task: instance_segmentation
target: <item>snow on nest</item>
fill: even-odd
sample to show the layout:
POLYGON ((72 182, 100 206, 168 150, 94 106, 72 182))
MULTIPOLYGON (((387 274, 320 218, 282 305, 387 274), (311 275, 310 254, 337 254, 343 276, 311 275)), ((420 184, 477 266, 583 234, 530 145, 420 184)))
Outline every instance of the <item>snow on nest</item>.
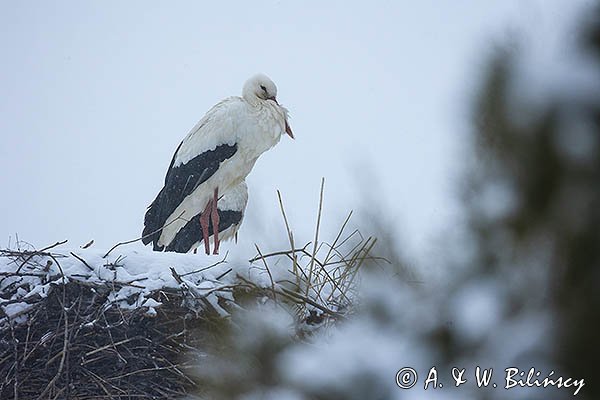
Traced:
POLYGON ((208 256, 201 254, 164 253, 126 246, 114 248, 106 255, 106 250, 70 248, 58 243, 44 251, 0 250, 0 330, 8 321, 25 322, 29 310, 42 299, 47 297, 51 287, 74 282, 96 289, 102 289, 102 294, 107 296, 105 307, 117 306, 123 309, 143 309, 148 316, 155 316, 157 307, 161 307, 159 291, 181 290, 187 307, 193 310, 201 308, 227 316, 228 312, 221 307, 223 300, 233 302, 232 289, 238 285, 260 289, 277 290, 278 296, 283 296, 308 313, 333 312, 346 305, 351 294, 354 274, 362 262, 366 249, 371 243, 352 233, 333 251, 326 246, 319 246, 314 264, 311 253, 301 250, 296 260, 298 271, 313 271, 308 277, 298 275, 290 265, 289 252, 276 252, 248 260, 248 249, 242 246, 232 247, 227 254, 219 256, 208 256), (342 268, 355 272, 335 275, 342 268), (306 290, 306 281, 311 278, 310 290, 306 290), (298 285, 302 287, 301 291, 297 293, 298 285), (304 300, 306 295, 312 301, 304 300))
POLYGON ((145 308, 150 316, 155 315, 155 308, 161 306, 160 302, 150 298, 151 293, 161 290, 185 288, 193 292, 195 296, 204 297, 219 313, 227 313, 217 304, 218 296, 232 300, 231 293, 218 290, 224 286, 230 285, 235 278, 235 270, 248 267, 248 261, 243 262, 237 261, 233 263, 226 261, 224 256, 208 256, 197 254, 160 253, 150 251, 122 248, 116 249, 104 258, 106 250, 73 248, 59 246, 45 252, 41 255, 25 256, 9 251, 3 251, 0 258, 0 307, 4 314, 0 321, 0 327, 9 320, 24 322, 27 312, 39 299, 47 296, 51 285, 61 285, 72 281, 112 288, 105 306, 115 305, 124 309, 145 308), (176 280, 171 268, 180 276, 181 284, 176 280))

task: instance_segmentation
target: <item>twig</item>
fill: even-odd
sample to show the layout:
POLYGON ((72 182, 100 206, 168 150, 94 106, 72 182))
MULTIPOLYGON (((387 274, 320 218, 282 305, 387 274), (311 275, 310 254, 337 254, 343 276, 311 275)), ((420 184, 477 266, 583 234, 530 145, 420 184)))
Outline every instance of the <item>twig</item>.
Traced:
POLYGON ((227 251, 225 255, 222 260, 221 260, 206 267, 179 275, 180 276, 182 277, 207 270, 213 268, 218 265, 226 262, 226 259, 228 255, 229 251, 227 251))
POLYGON ((309 268, 307 285, 306 292, 306 297, 308 298, 309 291, 310 291, 314 265, 316 259, 316 255, 318 246, 318 233, 319 235, 321 217, 323 201, 323 196, 325 179, 323 177, 321 182, 320 197, 315 234, 313 252, 309 268))
POLYGON ((172 275, 178 284, 185 284, 185 283, 181 277, 181 275, 174 269, 176 268, 171 267, 170 268, 172 275))
POLYGON ((119 341, 115 343, 108 344, 104 346, 97 349, 91 351, 85 354, 86 357, 102 351, 109 348, 114 348, 119 345, 127 343, 134 340, 140 339, 143 337, 139 336, 135 336, 137 337, 133 337, 119 341))
POLYGON ((223 278, 223 277, 233 271, 233 269, 229 268, 229 269, 220 275, 215 279, 219 280, 223 278))
MULTIPOLYGON (((120 360, 121 361, 125 364, 127 363, 127 359, 123 357, 115 346, 115 342, 110 328, 107 330, 108 336, 113 347, 115 352, 120 360)), ((102 312, 102 317, 107 326, 110 326, 104 312, 102 312)), ((122 313, 121 314, 121 322, 125 321, 125 319, 122 313)), ((119 308, 117 308, 120 312, 121 312, 119 308)))
POLYGON ((94 268, 89 265, 84 259, 77 255, 73 252, 70 252, 71 255, 76 258, 84 264, 90 271, 94 271, 94 268))
MULTIPOLYGON (((46 255, 48 254, 43 254, 44 252, 53 248, 60 245, 67 243, 68 240, 65 240, 61 242, 57 242, 38 251, 39 250, 33 251, 31 252, 30 253, 28 258, 24 260, 20 266, 18 268, 16 272, 20 272, 21 268, 32 258, 37 255, 46 255)), ((22 256, 30 252, 22 252, 21 251, 22 256)))
POLYGON ((14 368, 15 366, 14 385, 13 384, 14 399, 17 400, 18 398, 19 376, 19 372, 20 366, 18 352, 18 340, 16 340, 14 329, 13 322, 9 320, 13 346, 15 361, 14 368))
MULTIPOLYGON (((60 264, 54 255, 50 253, 48 253, 48 257, 50 257, 56 264, 58 268, 61 275, 62 283, 64 284, 66 283, 65 278, 66 278, 63 270, 60 264)), ((63 295, 64 293, 64 288, 63 290, 63 295)))
MULTIPOLYGON (((61 374, 65 364, 64 364, 67 353, 68 347, 68 320, 64 302, 60 305, 63 310, 64 328, 64 333, 63 346, 61 354, 61 359, 59 365, 58 371, 46 387, 43 392, 39 395, 38 399, 42 399, 47 392, 53 387, 61 374)), ((64 296, 64 286, 63 288, 63 298, 64 296)))
POLYGON ((106 388, 103 384, 104 383, 108 384, 109 385, 114 389, 124 394, 125 395, 127 395, 127 392, 107 381, 88 369, 84 367, 83 372, 91 375, 90 376, 98 382, 101 387, 109 397, 109 398, 113 398, 112 397, 106 388))
POLYGON ((94 242, 94 239, 91 240, 87 243, 82 246, 79 246, 83 249, 86 249, 90 247, 94 242))
MULTIPOLYGON (((290 299, 296 302, 301 302, 309 304, 330 315, 334 316, 338 318, 346 318, 341 313, 331 310, 304 296, 298 293, 294 292, 282 287, 280 289, 276 287, 274 290, 277 294, 290 299)), ((247 283, 249 286, 259 288, 256 284, 243 277, 238 274, 237 278, 247 283)))
MULTIPOLYGON (((278 189, 277 192, 280 208, 284 221, 288 235, 288 238, 290 243, 290 247, 292 250, 295 249, 294 239, 292 231, 290 228, 285 211, 282 199, 281 194, 278 189)), ((292 268, 297 281, 297 285, 300 286, 300 280, 298 276, 297 271, 298 264, 296 255, 294 250, 292 253, 292 268)))
POLYGON ((187 292, 191 294, 194 298, 201 300, 204 305, 205 305, 207 309, 216 314, 219 314, 213 305, 208 301, 204 295, 197 293, 196 288, 191 286, 186 282, 182 278, 180 274, 172 267, 170 268, 172 275, 178 284, 187 290, 187 292))
POLYGON ((331 310, 321 305, 307 297, 301 295, 295 292, 289 290, 285 288, 280 288, 284 293, 296 298, 319 309, 320 310, 333 316, 340 318, 346 318, 341 313, 331 310))
POLYGON ((324 264, 327 264, 332 252, 336 247, 337 242, 341 237, 345 228, 349 221, 354 211, 350 211, 350 212, 343 223, 338 234, 334 240, 332 246, 331 244, 330 249, 326 256, 324 260, 324 264))
POLYGON ((122 242, 120 242, 114 245, 107 253, 103 255, 103 258, 105 258, 115 249, 120 246, 133 243, 141 240, 151 236, 157 233, 180 219, 185 212, 186 211, 182 211, 179 216, 174 219, 170 222, 162 227, 150 233, 135 239, 130 240, 122 242))
POLYGON ((0 272, 0 276, 5 276, 9 277, 16 276, 29 276, 42 277, 46 277, 47 275, 48 274, 34 273, 27 273, 9 272, 0 272))
POLYGON ((275 293, 275 283, 273 279, 273 277, 267 264, 265 257, 263 257, 261 252, 257 244, 255 244, 256 249, 259 255, 263 262, 265 268, 269 276, 271 282, 271 286, 273 291, 273 299, 277 304, 277 299, 275 293))
POLYGON ((172 366, 149 368, 141 369, 120 375, 109 378, 106 380, 108 381, 125 378, 126 377, 141 373, 156 371, 167 370, 171 370, 178 367, 175 365, 170 365, 172 366))
POLYGON ((306 253, 306 247, 308 247, 311 243, 312 242, 308 242, 303 248, 301 248, 290 250, 281 251, 270 253, 264 255, 260 255, 249 260, 249 263, 252 263, 261 259, 280 255, 288 255, 294 253, 301 252, 306 253))

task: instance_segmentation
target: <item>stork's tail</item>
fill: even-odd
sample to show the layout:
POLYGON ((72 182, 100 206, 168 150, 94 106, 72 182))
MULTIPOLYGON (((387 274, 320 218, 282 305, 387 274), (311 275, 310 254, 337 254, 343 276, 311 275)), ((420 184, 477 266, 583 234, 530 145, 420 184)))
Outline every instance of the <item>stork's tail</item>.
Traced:
POLYGON ((144 228, 142 232, 142 242, 145 246, 153 242, 153 247, 155 251, 163 251, 163 246, 158 246, 158 241, 162 232, 164 221, 161 214, 162 207, 161 206, 163 194, 163 190, 161 190, 156 198, 148 208, 145 215, 144 222, 144 228))

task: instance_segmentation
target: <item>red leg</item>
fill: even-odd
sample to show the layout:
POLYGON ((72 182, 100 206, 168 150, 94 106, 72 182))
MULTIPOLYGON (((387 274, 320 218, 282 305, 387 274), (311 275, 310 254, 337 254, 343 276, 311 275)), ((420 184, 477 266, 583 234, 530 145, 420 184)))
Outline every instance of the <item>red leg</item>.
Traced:
POLYGON ((219 240, 219 231, 218 227, 219 227, 220 218, 218 212, 217 204, 218 200, 218 186, 214 192, 214 197, 212 203, 212 214, 211 212, 214 240, 214 245, 213 254, 218 254, 219 250, 220 241, 219 240))
POLYGON ((204 210, 201 214, 200 219, 200 223, 202 231, 202 238, 204 242, 206 255, 210 255, 209 230, 209 220, 212 209, 212 198, 207 204, 204 210))

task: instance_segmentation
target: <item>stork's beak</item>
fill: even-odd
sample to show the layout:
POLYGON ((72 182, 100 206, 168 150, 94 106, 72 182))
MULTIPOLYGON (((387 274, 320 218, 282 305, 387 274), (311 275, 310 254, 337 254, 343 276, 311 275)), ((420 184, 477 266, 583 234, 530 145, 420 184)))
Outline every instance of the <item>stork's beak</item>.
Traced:
POLYGON ((292 131, 286 119, 285 124, 285 130, 288 135, 293 139, 294 139, 294 136, 292 131))
MULTIPOLYGON (((292 131, 286 119, 285 124, 285 130, 288 135, 293 139, 294 139, 294 136, 292 131)), ((268 98, 268 100, 272 100, 277 104, 279 105, 275 96, 268 98)))

